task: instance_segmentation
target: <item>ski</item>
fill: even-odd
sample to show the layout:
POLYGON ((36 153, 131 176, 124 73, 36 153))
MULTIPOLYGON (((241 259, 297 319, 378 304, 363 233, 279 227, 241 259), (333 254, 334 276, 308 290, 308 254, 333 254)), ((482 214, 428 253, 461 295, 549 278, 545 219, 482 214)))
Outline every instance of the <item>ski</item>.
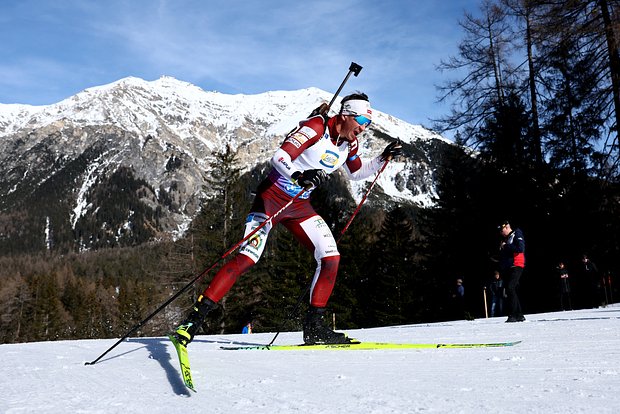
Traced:
POLYGON ((282 351, 305 350, 383 350, 410 349, 458 348, 488 348, 509 347, 521 343, 521 341, 516 341, 512 342, 484 343, 396 343, 374 342, 354 342, 346 344, 324 344, 308 345, 304 344, 288 345, 269 345, 221 346, 220 348, 224 350, 273 350, 282 351))
POLYGON ((185 386, 196 393, 196 391, 193 384, 187 349, 183 344, 179 343, 175 336, 173 334, 169 334, 168 337, 173 344, 176 350, 178 356, 182 378, 185 386))

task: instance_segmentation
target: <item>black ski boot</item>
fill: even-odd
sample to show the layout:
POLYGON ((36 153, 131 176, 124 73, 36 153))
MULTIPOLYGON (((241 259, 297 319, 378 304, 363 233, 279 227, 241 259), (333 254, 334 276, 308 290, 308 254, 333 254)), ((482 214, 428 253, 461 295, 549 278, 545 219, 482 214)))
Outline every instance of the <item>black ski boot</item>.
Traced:
POLYGON ((208 313, 216 307, 216 303, 201 295, 196 302, 187 317, 176 329, 173 335, 174 335, 180 344, 187 346, 192 341, 197 331, 204 321, 208 313))
POLYGON ((304 343, 309 345, 316 344, 344 344, 353 342, 343 333, 335 332, 328 327, 323 319, 327 308, 319 308, 311 306, 306 316, 303 326, 304 343))

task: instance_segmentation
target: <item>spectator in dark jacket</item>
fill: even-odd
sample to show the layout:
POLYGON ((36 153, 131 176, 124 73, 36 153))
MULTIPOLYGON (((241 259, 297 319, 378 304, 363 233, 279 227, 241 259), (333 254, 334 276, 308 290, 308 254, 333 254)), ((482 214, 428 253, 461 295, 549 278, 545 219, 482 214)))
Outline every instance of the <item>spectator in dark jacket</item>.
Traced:
POLYGON ((513 229, 508 221, 504 221, 498 228, 501 234, 502 238, 500 246, 500 271, 505 283, 507 298, 507 306, 508 318, 506 322, 521 322, 525 321, 517 292, 519 281, 523 272, 525 264, 525 244, 523 234, 519 228, 513 229))
POLYGON ((506 295, 503 282, 499 271, 495 271, 493 279, 489 285, 489 289, 491 294, 491 310, 490 317, 503 316, 503 302, 506 295))
POLYGON ((454 315, 455 319, 459 319, 466 318, 467 320, 465 301, 465 292, 462 278, 456 279, 456 284, 453 289, 452 296, 454 315))
POLYGON ((601 292, 601 282, 598 269, 594 262, 591 261, 587 254, 582 255, 582 269, 586 298, 585 303, 586 307, 595 308, 599 307, 603 302, 601 292))
POLYGON ((570 295, 571 290, 570 288, 569 275, 564 263, 560 261, 556 269, 559 278, 560 288, 560 302, 561 310, 572 310, 572 307, 570 295))

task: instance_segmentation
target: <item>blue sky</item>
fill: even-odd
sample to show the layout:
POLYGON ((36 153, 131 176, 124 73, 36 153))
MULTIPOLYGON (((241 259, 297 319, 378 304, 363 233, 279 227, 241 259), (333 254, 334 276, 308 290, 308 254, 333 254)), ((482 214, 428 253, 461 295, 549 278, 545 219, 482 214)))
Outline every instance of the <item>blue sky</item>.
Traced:
POLYGON ((358 78, 351 77, 341 95, 357 90, 367 92, 374 107, 411 123, 430 126, 430 119, 446 113, 449 106, 436 103, 437 93, 435 85, 455 75, 438 73, 435 66, 455 53, 462 34, 458 22, 465 10, 476 13, 480 0, 332 0, 302 1, 280 0, 64 0, 3 0, 0 5, 0 103, 17 103, 40 105, 55 103, 88 87, 105 84, 131 75, 151 81, 165 75, 195 84, 203 89, 231 93, 253 94, 273 90, 292 90, 314 86, 333 93, 341 83, 352 60, 364 67, 358 78))

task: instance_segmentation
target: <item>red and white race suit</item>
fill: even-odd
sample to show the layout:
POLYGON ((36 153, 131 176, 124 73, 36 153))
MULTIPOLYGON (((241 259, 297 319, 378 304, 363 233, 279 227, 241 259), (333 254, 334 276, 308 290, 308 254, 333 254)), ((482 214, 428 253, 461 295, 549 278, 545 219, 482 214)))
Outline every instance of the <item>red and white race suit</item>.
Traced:
MULTIPOLYGON (((245 225, 245 236, 278 211, 296 195, 304 189, 295 183, 291 177, 293 173, 313 169, 321 169, 330 174, 343 167, 350 179, 357 180, 365 179, 380 169, 383 163, 380 157, 364 162, 358 157, 358 140, 338 142, 332 135, 335 118, 328 120, 326 129, 322 116, 317 116, 301 122, 298 128, 291 132, 271 160, 273 168, 266 179, 261 183, 245 225)), ((244 244, 235 258, 222 267, 203 294, 216 303, 227 293, 239 277, 259 260, 264 250, 271 227, 281 222, 299 242, 313 253, 317 266, 311 286, 310 301, 312 306, 325 307, 334 287, 340 257, 335 240, 327 224, 314 210, 309 201, 311 190, 307 190, 295 202, 266 225, 244 244)))

